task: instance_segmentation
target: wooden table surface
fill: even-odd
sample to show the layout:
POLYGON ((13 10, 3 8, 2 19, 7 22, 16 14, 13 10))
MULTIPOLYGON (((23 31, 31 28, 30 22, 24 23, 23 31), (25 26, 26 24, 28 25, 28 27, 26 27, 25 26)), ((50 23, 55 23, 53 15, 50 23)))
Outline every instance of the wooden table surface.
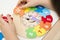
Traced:
POLYGON ((60 40, 60 20, 58 20, 58 21, 54 26, 48 33, 43 39, 44 40, 60 40))

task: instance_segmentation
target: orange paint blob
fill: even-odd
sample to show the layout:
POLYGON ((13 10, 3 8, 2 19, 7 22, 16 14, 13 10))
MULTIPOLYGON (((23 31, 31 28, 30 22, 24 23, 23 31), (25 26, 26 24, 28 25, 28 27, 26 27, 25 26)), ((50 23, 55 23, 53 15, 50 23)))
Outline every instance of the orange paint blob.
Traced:
POLYGON ((19 8, 20 7, 16 7, 13 12, 16 14, 20 14, 18 15, 23 16, 24 14, 24 10, 19 8))
POLYGON ((45 24, 42 20, 40 23, 41 28, 44 28, 46 30, 50 30, 51 26, 51 23, 47 22, 45 24))

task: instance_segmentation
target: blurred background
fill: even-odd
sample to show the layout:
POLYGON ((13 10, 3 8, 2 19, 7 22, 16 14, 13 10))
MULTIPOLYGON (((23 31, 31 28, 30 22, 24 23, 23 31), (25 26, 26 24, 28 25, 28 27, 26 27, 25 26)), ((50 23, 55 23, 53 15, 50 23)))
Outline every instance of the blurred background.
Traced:
POLYGON ((12 14, 13 12, 12 8, 13 10, 16 5, 18 1, 19 0, 0 0, 0 15, 2 12, 5 16, 7 13, 12 14))

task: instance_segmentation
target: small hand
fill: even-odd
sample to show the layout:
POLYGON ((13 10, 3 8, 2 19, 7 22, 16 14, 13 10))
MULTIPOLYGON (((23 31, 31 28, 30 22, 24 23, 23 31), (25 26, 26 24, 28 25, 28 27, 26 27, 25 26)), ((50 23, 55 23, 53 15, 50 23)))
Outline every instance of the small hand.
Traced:
POLYGON ((18 40, 15 28, 15 26, 12 20, 11 21, 11 16, 7 15, 8 23, 2 18, 2 15, 0 15, 0 27, 3 34, 6 39, 7 40, 18 40))

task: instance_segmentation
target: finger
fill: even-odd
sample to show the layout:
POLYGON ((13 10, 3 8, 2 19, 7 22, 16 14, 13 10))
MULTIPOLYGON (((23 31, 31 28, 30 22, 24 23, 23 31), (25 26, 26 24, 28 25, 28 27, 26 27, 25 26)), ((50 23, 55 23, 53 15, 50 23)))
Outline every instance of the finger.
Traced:
POLYGON ((8 14, 7 17, 9 25, 10 24, 14 23, 13 22, 11 18, 11 15, 8 14))
POLYGON ((15 33, 16 33, 15 26, 12 19, 11 20, 11 16, 8 14, 7 16, 9 25, 10 25, 11 30, 15 33))
POLYGON ((2 15, 0 15, 0 23, 5 24, 3 23, 7 24, 6 23, 2 17, 2 15))

